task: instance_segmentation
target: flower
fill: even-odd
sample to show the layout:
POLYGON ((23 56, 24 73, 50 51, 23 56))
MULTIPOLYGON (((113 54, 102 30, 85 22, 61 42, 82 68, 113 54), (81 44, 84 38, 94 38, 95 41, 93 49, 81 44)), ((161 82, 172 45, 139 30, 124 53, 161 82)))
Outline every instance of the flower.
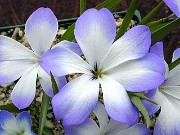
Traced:
POLYGON ((7 111, 2 110, 1 112, 0 110, 0 134, 3 135, 36 135, 35 133, 31 132, 31 121, 30 114, 27 112, 23 112, 19 113, 16 117, 12 114, 7 111))
POLYGON ((180 0, 164 0, 164 1, 166 4, 177 17, 180 17, 180 0))
POLYGON ((94 111, 93 111, 97 118, 99 122, 99 126, 97 125, 95 121, 89 118, 84 122, 80 125, 72 126, 66 126, 64 127, 65 133, 67 135, 150 135, 151 133, 151 131, 144 125, 139 123, 134 125, 131 127, 128 125, 115 121, 111 119, 109 121, 107 113, 105 110, 104 106, 99 102, 98 102, 96 107, 94 111))
MULTIPOLYGON (((152 99, 157 103, 158 103, 158 106, 155 105, 147 101, 143 101, 148 111, 149 115, 152 115, 158 111, 161 106, 161 110, 159 115, 155 124, 154 131, 154 135, 176 135, 180 134, 180 118, 179 114, 180 104, 180 81, 179 77, 180 73, 180 65, 177 66, 170 71, 169 70, 167 63, 165 61, 166 69, 166 75, 165 73, 166 78, 163 84, 156 89, 152 90, 147 93, 146 92, 146 96, 152 99)), ((164 60, 163 49, 163 44, 164 43, 160 42, 151 47, 151 52, 156 54, 164 60)), ((174 51, 173 56, 172 62, 176 60, 176 59, 180 57, 180 50, 179 48, 174 51)))
POLYGON ((108 9, 103 8, 99 11, 95 9, 90 9, 84 12, 78 19, 75 26, 75 31, 74 31, 76 40, 80 47, 87 61, 86 62, 79 56, 67 49, 58 47, 50 49, 43 54, 40 60, 40 64, 47 73, 51 71, 56 76, 61 76, 73 73, 84 73, 80 77, 76 78, 63 87, 60 92, 53 97, 52 104, 54 113, 57 120, 63 120, 64 125, 73 125, 82 123, 94 109, 98 100, 99 86, 102 88, 105 107, 108 113, 112 119, 131 125, 137 122, 138 118, 138 112, 137 110, 130 100, 126 91, 138 92, 155 88, 161 84, 164 80, 163 74, 165 70, 164 64, 162 60, 154 54, 148 53, 151 41, 151 34, 149 28, 146 26, 137 26, 131 29, 115 42, 113 43, 116 33, 116 27, 113 15, 108 9))
MULTIPOLYGON (((11 95, 12 101, 20 110, 30 105, 35 96, 36 86, 36 79, 38 75, 42 87, 46 94, 50 96, 54 96, 51 84, 51 79, 49 75, 41 68, 39 64, 39 60, 42 54, 48 49, 49 49, 56 35, 58 28, 58 23, 56 18, 52 11, 48 8, 39 8, 29 17, 25 25, 25 34, 28 40, 33 51, 28 49, 21 44, 14 40, 5 36, 0 36, 0 84, 8 83, 16 80, 20 78, 13 90, 11 95)), ((66 41, 63 41, 56 45, 71 49, 79 54, 80 52, 77 44, 66 41)), ((56 79, 59 89, 66 84, 65 77, 57 77, 56 79)))

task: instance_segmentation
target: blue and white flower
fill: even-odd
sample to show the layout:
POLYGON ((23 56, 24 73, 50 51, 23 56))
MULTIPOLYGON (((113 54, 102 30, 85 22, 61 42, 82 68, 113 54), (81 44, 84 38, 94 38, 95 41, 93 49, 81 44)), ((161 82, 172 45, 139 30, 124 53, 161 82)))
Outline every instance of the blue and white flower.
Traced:
POLYGON ((23 112, 19 113, 16 117, 12 114, 7 111, 3 111, 5 110, 1 111, 0 112, 0 135, 37 135, 31 131, 31 118, 29 113, 27 112, 23 112))
POLYGON ((89 118, 84 122, 80 125, 72 126, 66 126, 64 127, 65 133, 67 135, 150 135, 151 133, 150 129, 149 129, 143 124, 138 123, 130 127, 131 126, 112 120, 111 118, 109 121, 108 115, 103 105, 99 102, 98 102, 96 107, 94 111, 93 111, 97 118, 99 123, 99 126, 97 125, 95 121, 89 118))
POLYGON ((159 57, 152 53, 148 53, 151 42, 151 32, 147 26, 140 25, 133 28, 128 31, 120 38, 114 42, 116 31, 116 27, 114 18, 111 12, 104 8, 99 11, 95 9, 90 9, 84 12, 78 19, 75 26, 75 31, 74 31, 76 40, 80 47, 87 61, 85 61, 79 56, 73 52, 65 48, 56 47, 49 50, 43 54, 40 60, 40 64, 47 73, 51 72, 56 76, 62 76, 74 73, 83 73, 80 77, 76 78, 63 87, 59 93, 53 97, 52 104, 54 113, 57 120, 63 120, 64 125, 70 125, 79 124, 86 120, 86 119, 94 109, 98 100, 99 91, 99 87, 102 88, 105 107, 107 112, 112 119, 131 125, 137 122, 139 117, 137 109, 130 100, 126 91, 138 92, 155 88, 161 84, 164 80, 164 75, 165 69, 163 61, 159 57))
MULTIPOLYGON (((146 96, 152 99, 157 103, 158 103, 158 106, 155 105, 147 101, 143 101, 149 113, 149 115, 152 115, 157 112, 160 108, 161 107, 160 113, 155 124, 154 129, 154 135, 179 135, 180 133, 180 117, 179 113, 180 109, 180 77, 179 79, 180 73, 180 65, 176 66, 176 67, 169 71, 169 69, 167 64, 164 60, 166 66, 166 75, 165 73, 166 78, 163 84, 156 89, 152 90, 147 93, 146 92, 146 96)), ((160 42, 152 47, 151 48, 150 52, 157 54, 163 61, 164 59, 163 50, 163 44, 164 43, 160 42)), ((176 60, 178 58, 180 58, 180 50, 179 48, 174 51, 173 55, 172 62, 176 60)))
MULTIPOLYGON (((8 37, 4 36, 0 36, 0 85, 3 84, 12 82, 19 79, 12 92, 11 98, 13 103, 20 109, 25 108, 30 105, 33 100, 35 96, 36 88, 36 79, 38 74, 39 80, 43 89, 47 95, 51 97, 54 96, 51 84, 51 79, 49 75, 43 70, 39 64, 39 60, 41 56, 44 52, 50 48, 57 33, 58 29, 58 23, 56 18, 52 11, 48 8, 39 8, 30 16, 25 25, 25 34, 28 40, 33 51, 30 50, 18 42, 8 37)), ((63 41, 56 45, 58 46, 65 47, 71 49, 79 54, 80 53, 78 45, 67 41, 63 41)), ((57 77, 56 79, 59 89, 65 85, 66 81, 65 77, 57 77)))

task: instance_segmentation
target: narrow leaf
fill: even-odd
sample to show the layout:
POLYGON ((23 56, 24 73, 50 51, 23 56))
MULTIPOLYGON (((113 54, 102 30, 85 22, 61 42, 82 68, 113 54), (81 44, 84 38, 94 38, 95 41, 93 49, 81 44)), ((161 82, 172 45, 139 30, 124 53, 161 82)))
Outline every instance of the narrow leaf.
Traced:
POLYGON ((86 9, 86 0, 80 0, 80 14, 82 14, 86 9))
POLYGON ((145 24, 159 12, 162 7, 163 7, 164 3, 162 0, 154 9, 150 12, 140 21, 138 25, 142 25, 145 24))
POLYGON ((140 1, 141 0, 132 0, 129 7, 127 12, 121 25, 117 33, 115 40, 119 39, 127 30, 127 28, 128 28, 133 16, 138 5, 140 1))
POLYGON ((156 44, 155 43, 160 41, 167 35, 175 28, 180 25, 180 18, 178 18, 170 22, 164 26, 161 27, 154 32, 152 34, 152 44, 156 44))
MULTIPOLYGON (((99 10, 99 9, 104 8, 106 8, 110 10, 111 11, 119 5, 123 0, 106 0, 97 6, 95 8, 99 10)), ((73 23, 66 31, 60 39, 60 41, 66 40, 70 41, 74 41, 75 40, 74 31, 75 23, 73 23)))
POLYGON ((106 0, 97 6, 95 8, 99 10, 102 8, 106 8, 112 11, 112 10, 118 6, 123 0, 106 0))
POLYGON ((171 70, 176 67, 176 66, 180 64, 180 58, 178 58, 178 59, 174 61, 174 62, 169 65, 169 70, 171 70))
POLYGON ((157 103, 144 95, 143 93, 131 92, 130 94, 138 97, 142 99, 144 99, 156 105, 159 105, 157 103))
POLYGON ((50 100, 50 96, 49 98, 48 96, 44 91, 43 94, 42 101, 40 115, 39 124, 38 135, 42 135, 43 130, 45 123, 48 109, 50 100))
POLYGON ((139 97, 133 95, 129 95, 130 98, 132 102, 139 110, 143 115, 146 121, 147 127, 150 127, 151 123, 150 118, 146 109, 144 105, 139 97))
POLYGON ((54 94, 57 94, 58 92, 58 87, 54 77, 52 73, 50 71, 52 85, 53 90, 54 94))
POLYGON ((13 106, 15 105, 11 103, 11 104, 4 105, 0 106, 0 110, 4 110, 8 111, 12 113, 19 113, 21 111, 15 106, 13 106))

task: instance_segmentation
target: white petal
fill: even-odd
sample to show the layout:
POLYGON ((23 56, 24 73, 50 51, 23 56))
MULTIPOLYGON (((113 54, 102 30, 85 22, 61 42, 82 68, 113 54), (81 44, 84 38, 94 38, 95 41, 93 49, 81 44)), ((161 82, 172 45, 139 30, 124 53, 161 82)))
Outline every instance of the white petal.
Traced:
POLYGON ((180 76, 179 78, 180 74, 180 65, 177 66, 167 73, 166 78, 166 80, 164 84, 162 85, 165 86, 175 86, 180 85, 180 76))
POLYGON ((104 134, 106 130, 108 123, 109 122, 108 115, 103 104, 99 102, 98 101, 96 108, 93 110, 95 111, 93 111, 97 118, 99 122, 100 126, 100 130, 101 134, 104 134))
POLYGON ((165 71, 164 60, 161 59, 161 58, 154 54, 149 54, 144 57, 140 59, 135 60, 131 60, 123 63, 116 67, 111 69, 108 71, 106 71, 106 74, 112 78, 117 81, 122 85, 123 85, 126 90, 136 92, 142 91, 149 90, 156 88, 161 84, 164 82, 164 78, 165 71))
POLYGON ((89 64, 90 64, 93 68, 96 63, 98 66, 112 44, 114 40, 116 32, 116 27, 114 18, 111 12, 108 10, 104 8, 100 10, 99 11, 95 9, 90 9, 86 11, 80 16, 76 22, 75 29, 75 31, 74 31, 76 39, 86 58, 89 64))
POLYGON ((100 132, 100 130, 95 121, 91 119, 87 119, 86 121, 79 125, 75 126, 64 126, 65 132, 66 135, 101 135, 100 132))
POLYGON ((59 93, 54 96, 52 100, 52 104, 54 113, 57 120, 61 120, 62 119, 64 125, 76 125, 80 124, 85 121, 90 114, 94 109, 98 100, 99 87, 99 83, 98 80, 93 80, 91 75, 83 75, 71 81, 60 90, 59 93))
POLYGON ((92 69, 88 63, 86 62, 79 56, 70 50, 64 47, 63 47, 57 46, 59 47, 55 47, 47 51, 41 56, 40 63, 41 66, 49 75, 50 71, 51 71, 54 76, 61 76, 73 73, 84 73, 91 74, 91 71, 92 69))
POLYGON ((155 97, 159 105, 160 103, 161 107, 161 111, 157 120, 156 125, 155 123, 154 135, 160 135, 164 134, 171 135, 176 135, 180 134, 180 116, 179 114, 180 110, 179 105, 180 107, 180 100, 164 92, 163 91, 165 90, 161 90, 158 95, 156 93, 156 97, 155 97))
POLYGON ((106 132, 107 135, 114 135, 119 132, 123 130, 125 130, 129 128, 129 125, 119 122, 116 121, 111 119, 108 125, 106 132))
MULTIPOLYGON (((53 97, 54 95, 52 87, 51 77, 52 76, 48 75, 40 66, 38 74, 40 83, 41 83, 42 88, 48 96, 53 97)), ((64 76, 60 77, 59 76, 56 80, 57 85, 60 86, 57 88, 61 89, 66 83, 66 80, 64 76)))
POLYGON ((18 60, 16 61, 6 61, 0 62, 0 84, 4 84, 12 82, 16 80, 22 76, 27 70, 30 67, 34 65, 34 62, 27 60, 18 60))
POLYGON ((0 61, 6 61, 25 60, 29 60, 36 61, 38 56, 33 52, 28 49, 24 46, 18 42, 8 37, 2 36, 0 36, 0 61))
POLYGON ((127 93, 122 85, 115 81, 110 78, 109 78, 105 76, 101 76, 103 77, 99 79, 102 87, 104 102, 106 110, 110 117, 115 120, 121 122, 131 125, 135 124, 137 122, 138 118, 138 112, 134 105, 131 102, 127 93))
POLYGON ((45 8, 41 7, 34 12, 32 14, 28 19, 25 25, 25 34, 33 50, 39 55, 40 55, 45 51, 50 48, 51 45, 57 33, 58 28, 58 24, 57 19, 54 14, 49 8, 45 8))
POLYGON ((33 100, 35 96, 36 86, 36 82, 37 74, 39 69, 39 65, 34 65, 34 66, 29 68, 23 75, 19 80, 15 86, 12 92, 11 96, 13 104, 15 104, 16 107, 20 109, 21 109, 25 108, 29 106, 33 100))
POLYGON ((132 28, 128 31, 112 45, 107 54, 103 60, 100 66, 103 70, 107 70, 116 66, 124 62, 129 60, 136 59, 143 57, 148 51, 150 46, 151 40, 151 33, 148 27, 139 25, 139 26, 134 27, 132 28))

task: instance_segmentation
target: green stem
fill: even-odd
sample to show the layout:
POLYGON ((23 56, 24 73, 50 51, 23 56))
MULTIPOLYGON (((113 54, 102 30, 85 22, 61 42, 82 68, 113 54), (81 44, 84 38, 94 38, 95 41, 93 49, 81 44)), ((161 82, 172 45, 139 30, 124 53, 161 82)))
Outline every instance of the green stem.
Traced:
POLYGON ((156 7, 143 18, 138 24, 138 25, 142 25, 145 24, 158 13, 161 8, 163 7, 164 3, 162 0, 156 7))
POLYGON ((115 40, 119 39, 126 31, 129 26, 131 20, 138 5, 140 1, 141 0, 132 0, 130 4, 129 8, 125 16, 121 26, 120 27, 118 32, 117 33, 115 40))
POLYGON ((49 98, 48 95, 47 96, 45 92, 43 92, 42 102, 41 107, 40 117, 39 122, 39 126, 38 135, 42 135, 43 130, 45 123, 48 109, 50 100, 50 96, 49 98))
POLYGON ((86 0, 80 0, 80 14, 82 14, 86 9, 86 0))
POLYGON ((51 81, 54 94, 57 94, 58 92, 58 87, 55 79, 52 73, 50 71, 51 81))

